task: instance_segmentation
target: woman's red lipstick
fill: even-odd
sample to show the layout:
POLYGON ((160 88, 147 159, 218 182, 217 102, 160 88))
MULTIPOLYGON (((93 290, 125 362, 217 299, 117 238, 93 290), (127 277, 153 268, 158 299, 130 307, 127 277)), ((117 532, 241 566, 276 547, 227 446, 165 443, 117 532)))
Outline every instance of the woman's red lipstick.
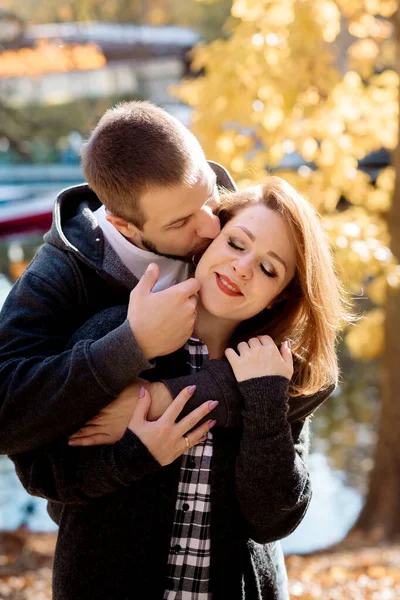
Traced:
POLYGON ((228 277, 219 275, 218 273, 215 273, 216 277, 216 281, 219 288, 219 289, 227 295, 231 296, 235 296, 235 297, 244 295, 240 292, 240 291, 237 285, 234 284, 228 277), (234 291, 228 287, 227 286, 223 281, 224 280, 233 288, 238 291, 234 291), (223 280, 221 278, 222 276, 223 280))

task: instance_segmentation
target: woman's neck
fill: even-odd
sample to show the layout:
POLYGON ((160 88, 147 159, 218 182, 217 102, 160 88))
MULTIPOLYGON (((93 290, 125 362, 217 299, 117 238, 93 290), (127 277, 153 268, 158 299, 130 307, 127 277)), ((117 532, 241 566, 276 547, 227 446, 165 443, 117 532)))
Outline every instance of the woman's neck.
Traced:
POLYGON ((200 302, 197 308, 197 317, 194 331, 194 335, 203 341, 208 348, 209 358, 214 359, 218 359, 222 357, 226 348, 228 347, 229 341, 238 324, 238 322, 214 316, 207 311, 200 302))

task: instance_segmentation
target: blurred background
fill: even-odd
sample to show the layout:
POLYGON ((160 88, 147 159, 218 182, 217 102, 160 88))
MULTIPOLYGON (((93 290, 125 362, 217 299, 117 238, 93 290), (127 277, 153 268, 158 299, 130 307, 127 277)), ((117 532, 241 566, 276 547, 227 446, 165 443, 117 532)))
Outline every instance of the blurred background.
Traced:
MULTIPOLYGON (((339 272, 362 319, 345 333, 339 347, 342 379, 333 396, 315 413, 310 461, 315 496, 301 526, 283 543, 286 554, 309 553, 341 542, 340 548, 395 547, 400 536, 400 405, 397 395, 400 385, 400 321, 398 288, 400 283, 400 198, 396 177, 400 168, 398 141, 399 22, 397 0, 157 0, 42 0, 3 0, 0 4, 0 305, 39 247, 51 221, 52 204, 59 190, 84 180, 79 165, 79 147, 106 109, 121 100, 148 99, 172 113, 197 134, 209 159, 217 160, 227 167, 241 186, 260 181, 269 173, 277 173, 298 188, 320 211, 337 256, 339 272)), ((42 500, 30 498, 20 486, 9 459, 0 456, 0 529, 12 547, 12 532, 55 531, 42 500)), ((368 574, 370 591, 341 593, 309 591, 302 578, 291 586, 294 598, 400 598, 400 553, 393 554, 396 568, 368 574)), ((48 598, 9 588, 10 565, 16 564, 12 552, 0 549, 0 598, 48 598)), ((344 572, 330 574, 337 590, 344 572)), ((367 585, 357 580, 355 590, 367 585)))

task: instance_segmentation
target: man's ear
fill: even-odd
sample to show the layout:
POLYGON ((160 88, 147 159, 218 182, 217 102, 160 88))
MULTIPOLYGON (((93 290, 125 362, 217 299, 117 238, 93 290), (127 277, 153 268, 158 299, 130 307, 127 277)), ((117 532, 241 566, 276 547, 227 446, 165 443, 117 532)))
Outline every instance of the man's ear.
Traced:
POLYGON ((132 238, 136 237, 139 233, 139 229, 133 224, 124 219, 113 214, 106 210, 106 217, 107 221, 111 223, 124 237, 133 239, 132 238))

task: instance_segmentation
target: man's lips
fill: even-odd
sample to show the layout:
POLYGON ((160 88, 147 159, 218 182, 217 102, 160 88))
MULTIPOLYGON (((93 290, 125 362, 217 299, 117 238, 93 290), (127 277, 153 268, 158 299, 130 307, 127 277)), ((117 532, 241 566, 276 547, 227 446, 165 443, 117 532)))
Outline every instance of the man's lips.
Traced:
POLYGON ((232 282, 228 277, 215 273, 216 278, 216 282, 220 290, 227 295, 232 296, 243 296, 239 289, 237 285, 232 282))

